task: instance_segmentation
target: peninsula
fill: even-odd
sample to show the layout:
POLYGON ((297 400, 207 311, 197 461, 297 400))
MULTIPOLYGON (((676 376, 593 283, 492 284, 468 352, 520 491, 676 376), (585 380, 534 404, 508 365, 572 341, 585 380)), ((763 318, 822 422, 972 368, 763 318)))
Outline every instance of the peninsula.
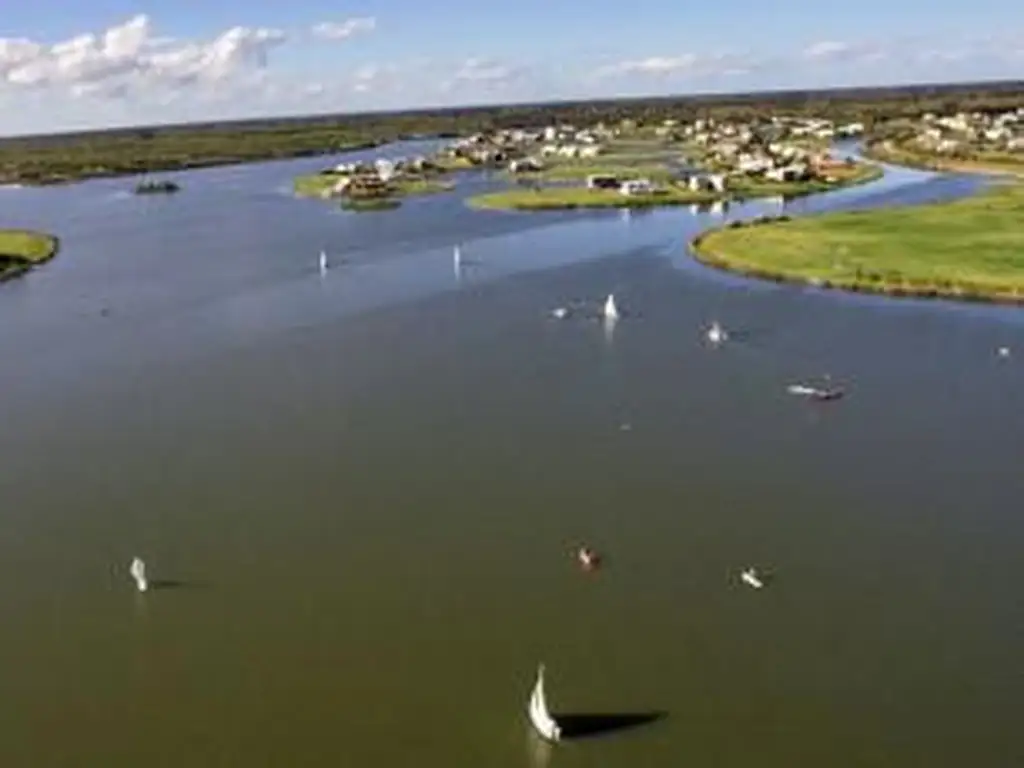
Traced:
POLYGON ((691 245, 695 257, 704 264, 745 275, 777 281, 804 283, 821 287, 891 295, 1024 304, 1024 183, 1005 183, 997 184, 977 196, 953 202, 900 208, 826 214, 801 218, 739 222, 699 236, 691 245))
POLYGON ((448 152, 472 152, 474 157, 486 153, 492 163, 505 165, 507 178, 519 184, 517 188, 480 195, 467 201, 473 208, 539 210, 618 207, 634 208, 770 197, 791 198, 867 182, 882 176, 882 168, 847 157, 836 157, 830 149, 832 141, 861 137, 865 126, 860 122, 836 123, 830 119, 773 115, 748 120, 700 119, 690 122, 668 119, 653 125, 628 119, 614 126, 601 123, 580 127, 566 124, 531 130, 502 131, 472 136, 449 147, 448 152))
POLYGON ((885 122, 877 127, 866 147, 866 154, 881 161, 925 169, 1000 174, 1024 177, 1024 106, 1013 109, 968 112, 961 110, 945 114, 927 112, 913 119, 904 118, 885 122))
POLYGON ((59 247, 59 239, 50 235, 26 230, 0 229, 0 282, 25 273, 56 255, 59 247))

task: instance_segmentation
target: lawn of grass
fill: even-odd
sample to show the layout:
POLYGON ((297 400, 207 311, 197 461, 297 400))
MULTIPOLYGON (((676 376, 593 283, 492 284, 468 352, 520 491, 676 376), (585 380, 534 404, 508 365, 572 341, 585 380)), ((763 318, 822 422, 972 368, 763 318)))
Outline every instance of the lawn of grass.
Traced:
POLYGON ((23 230, 0 230, 0 281, 25 272, 33 267, 46 261, 56 254, 59 244, 57 238, 46 234, 23 230))
POLYGON ((499 210, 561 210, 583 208, 637 208, 710 202, 716 199, 715 195, 674 187, 666 188, 650 194, 627 196, 616 190, 590 189, 583 187, 550 187, 535 189, 514 189, 475 196, 466 201, 472 208, 499 210))
POLYGON ((914 296, 1024 303, 1024 184, 1001 184, 975 197, 954 202, 913 207, 827 214, 799 219, 719 229, 703 235, 693 242, 694 255, 702 262, 731 271, 782 281, 792 281, 850 290, 914 296))

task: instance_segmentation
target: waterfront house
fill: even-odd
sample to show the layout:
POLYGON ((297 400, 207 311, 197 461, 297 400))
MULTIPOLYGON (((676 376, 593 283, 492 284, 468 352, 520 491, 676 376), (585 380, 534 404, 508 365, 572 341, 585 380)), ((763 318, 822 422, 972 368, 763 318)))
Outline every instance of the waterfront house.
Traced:
POLYGON ((620 180, 615 175, 601 174, 593 174, 588 176, 586 182, 589 189, 615 189, 620 188, 621 184, 620 180))
POLYGON ((621 183, 619 190, 622 195, 629 196, 652 193, 654 189, 652 183, 647 179, 640 179, 626 180, 621 183))

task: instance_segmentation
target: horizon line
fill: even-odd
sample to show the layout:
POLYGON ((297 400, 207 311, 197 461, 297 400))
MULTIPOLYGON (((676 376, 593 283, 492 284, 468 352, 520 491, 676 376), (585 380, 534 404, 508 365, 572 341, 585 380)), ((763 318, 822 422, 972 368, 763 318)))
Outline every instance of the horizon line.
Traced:
POLYGON ((671 102, 712 102, 736 99, 747 101, 758 98, 833 95, 840 94, 847 98, 879 91, 911 94, 917 91, 928 93, 954 92, 971 88, 1002 91, 1024 90, 1024 79, 997 79, 974 81, 922 81, 861 86, 841 86, 822 88, 790 88, 750 91, 727 91, 641 95, 537 101, 482 103, 444 106, 440 105, 402 109, 384 109, 355 112, 327 112, 206 121, 186 121, 115 126, 107 128, 84 129, 49 132, 0 135, 0 142, 24 140, 73 138, 109 134, 155 131, 179 131, 190 128, 211 130, 251 126, 295 123, 338 122, 383 117, 444 115, 454 113, 481 113, 497 109, 553 108, 592 105, 610 106, 617 104, 671 102))

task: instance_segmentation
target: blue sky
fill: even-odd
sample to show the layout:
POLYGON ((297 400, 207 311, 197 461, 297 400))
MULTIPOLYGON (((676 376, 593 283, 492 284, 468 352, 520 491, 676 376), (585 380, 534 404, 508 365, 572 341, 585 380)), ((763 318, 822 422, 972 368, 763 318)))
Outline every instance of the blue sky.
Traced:
POLYGON ((667 0, 601 0, 569 4, 537 0, 425 3, 414 0, 367 0, 363 3, 254 1, 245 3, 180 0, 146 4, 129 0, 28 0, 6 3, 0 18, 0 134, 186 120, 546 99, 1024 77, 1024 4, 1007 0, 813 3, 790 0, 733 0, 686 4, 667 0))

